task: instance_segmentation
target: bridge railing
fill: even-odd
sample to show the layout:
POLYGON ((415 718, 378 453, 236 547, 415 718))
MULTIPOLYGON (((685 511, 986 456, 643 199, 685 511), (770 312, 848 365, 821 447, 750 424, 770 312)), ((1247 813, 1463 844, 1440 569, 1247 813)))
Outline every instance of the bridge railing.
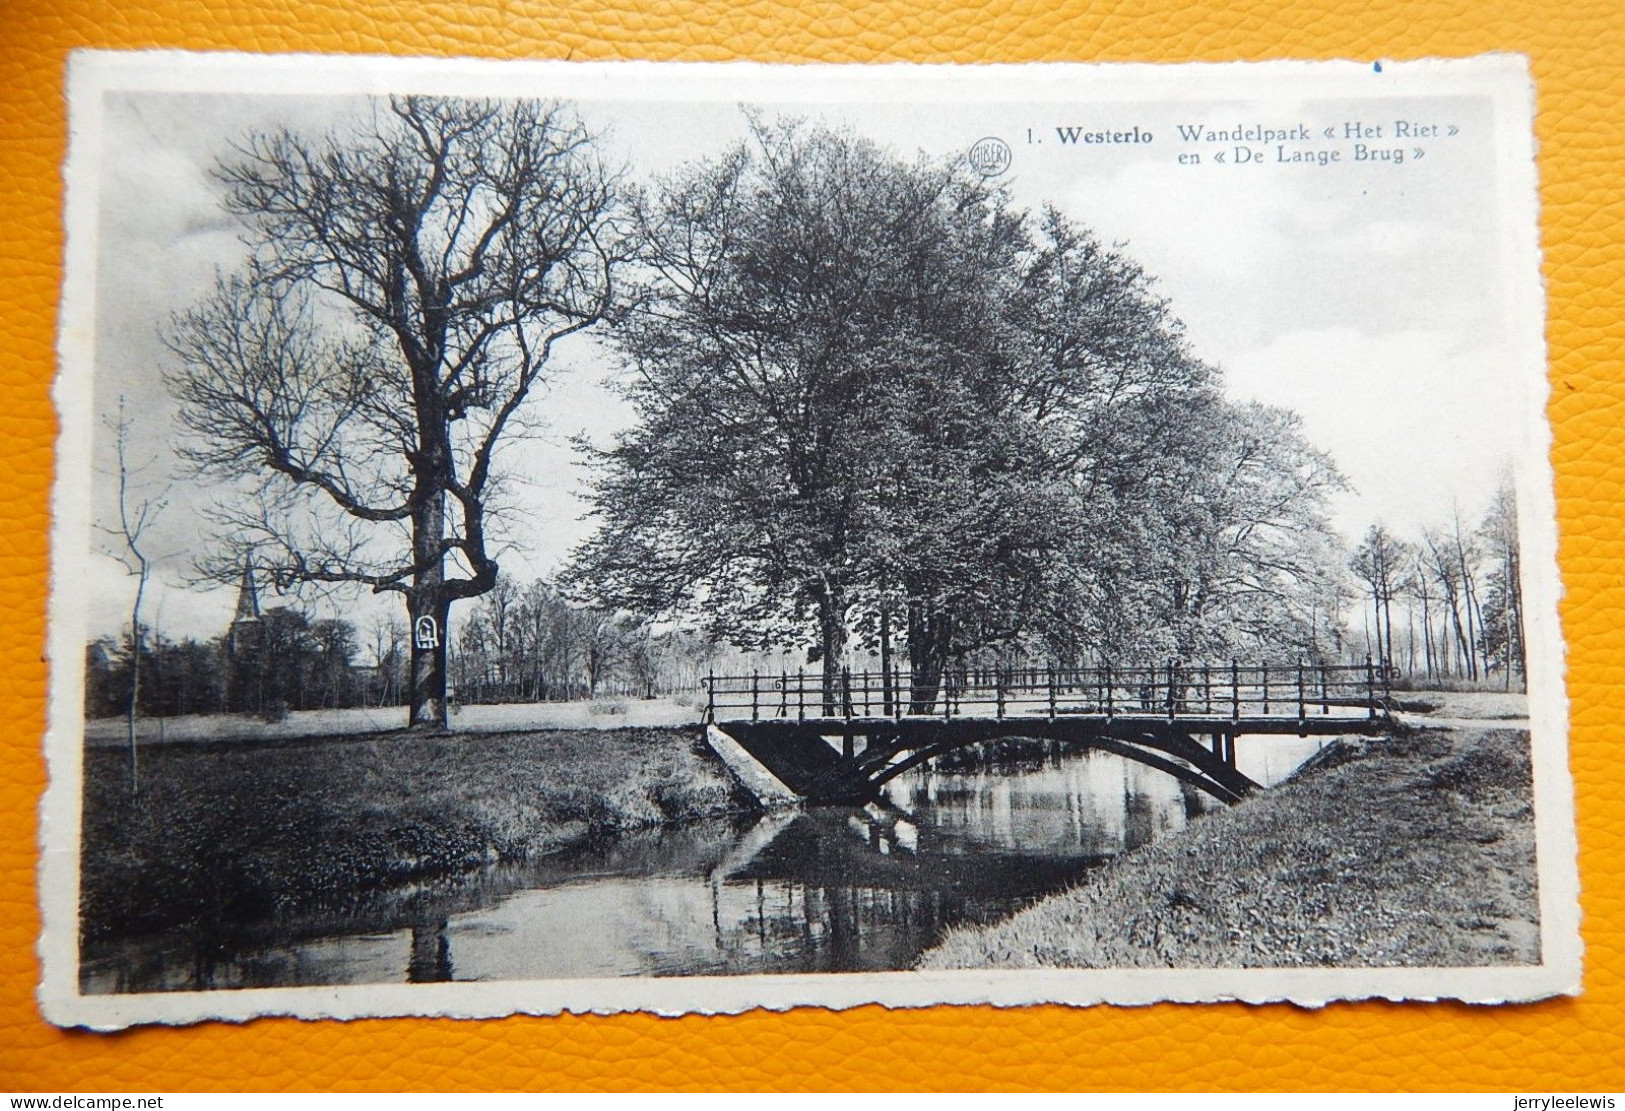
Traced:
POLYGON ((707 693, 707 720, 770 720, 991 717, 1088 715, 1218 719, 1271 718, 1306 720, 1312 716, 1377 717, 1388 706, 1388 669, 1370 659, 1355 665, 1247 663, 1193 664, 1175 660, 1156 666, 1102 666, 1073 668, 1039 666, 950 668, 939 676, 916 676, 907 670, 843 670, 827 686, 823 672, 789 671, 709 676, 702 681, 707 693))

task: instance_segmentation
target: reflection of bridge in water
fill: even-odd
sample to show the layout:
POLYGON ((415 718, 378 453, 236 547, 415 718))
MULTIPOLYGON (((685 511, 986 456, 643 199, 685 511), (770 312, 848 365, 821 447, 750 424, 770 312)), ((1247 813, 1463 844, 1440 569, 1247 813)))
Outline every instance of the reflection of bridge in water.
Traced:
POLYGON ((1368 658, 1363 665, 1187 664, 1176 660, 1160 667, 961 669, 918 684, 906 671, 842 672, 834 684, 806 672, 708 677, 706 719, 791 793, 812 802, 862 802, 897 775, 957 749, 1005 738, 1029 738, 1103 750, 1166 772, 1228 803, 1260 788, 1236 767, 1236 738, 1374 733, 1389 729, 1387 673, 1368 658))
MULTIPOLYGON (((927 773, 894 781, 866 806, 774 809, 749 822, 735 818, 686 823, 585 841, 559 853, 312 904, 235 901, 245 916, 97 943, 85 950, 81 984, 87 993, 443 980, 873 971, 907 968, 952 925, 994 922, 1044 895, 1071 885, 1106 860, 1181 827, 1209 806, 1199 790, 1144 767, 1099 754, 1004 760, 948 774, 927 773)), ((1284 746, 1300 757, 1315 746, 1312 740, 1284 746)), ((1256 773, 1272 783, 1281 766, 1256 773)))

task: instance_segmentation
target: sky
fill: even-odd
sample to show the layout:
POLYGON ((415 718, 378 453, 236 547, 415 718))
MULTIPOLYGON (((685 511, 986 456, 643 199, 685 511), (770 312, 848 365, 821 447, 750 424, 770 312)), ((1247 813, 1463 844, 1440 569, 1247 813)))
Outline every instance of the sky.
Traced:
MULTIPOLYGON (((1490 102, 1457 96, 1429 101, 1216 103, 864 104, 757 103, 767 115, 800 115, 849 126, 906 155, 952 156, 986 136, 1003 137, 1014 153, 1003 180, 1022 206, 1053 205, 1123 249, 1156 277, 1198 356, 1221 369, 1229 394, 1295 409, 1310 440, 1330 454, 1353 486, 1334 506, 1334 523, 1352 539, 1377 520, 1406 537, 1449 519, 1453 505, 1476 517, 1518 450, 1530 400, 1507 283, 1508 215, 1498 209, 1490 102), (1269 123, 1340 127, 1355 118, 1448 120, 1460 134, 1428 143, 1420 161, 1409 143, 1374 143, 1406 149, 1405 163, 1281 164, 1268 143, 1256 165, 1218 164, 1211 156, 1235 144, 1181 144, 1177 127, 1269 123), (1090 146, 1062 143, 1058 127, 1150 131, 1153 142, 1090 146), (1202 153, 1201 165, 1180 165, 1180 152, 1202 153)), ((243 134, 272 124, 317 133, 371 110, 362 97, 108 93, 100 136, 94 372, 98 415, 126 406, 145 490, 168 490, 168 505, 150 536, 159 566, 146 613, 166 636, 215 636, 229 618, 235 592, 183 587, 204 527, 197 511, 210 495, 174 466, 174 406, 163 390, 160 327, 239 263, 244 252, 209 170, 243 134)), ((608 383, 617 368, 601 343, 582 337, 561 348, 554 372, 531 406, 547 427, 541 438, 512 446, 503 457, 526 511, 511 531, 502 567, 522 580, 550 573, 590 529, 579 494, 584 476, 567 441, 579 432, 606 443, 631 417, 608 383)), ((625 97, 578 104, 609 160, 640 182, 717 151, 746 134, 746 113, 735 101, 640 101, 625 97)), ((126 619, 134 584, 115 559, 97 554, 88 575, 92 635, 110 632, 126 619)), ((116 513, 112 437, 98 428, 93 513, 109 524, 116 513)), ((365 614, 394 600, 363 600, 349 614, 365 614)))

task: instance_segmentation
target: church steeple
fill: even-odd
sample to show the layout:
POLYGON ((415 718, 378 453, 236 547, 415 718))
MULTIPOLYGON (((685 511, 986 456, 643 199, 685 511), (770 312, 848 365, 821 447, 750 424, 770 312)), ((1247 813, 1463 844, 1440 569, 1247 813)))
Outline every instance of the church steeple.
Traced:
POLYGON ((246 622, 259 622, 260 612, 252 566, 252 555, 244 563, 235 614, 232 622, 233 626, 246 622))
POLYGON ((256 649, 261 629, 261 616, 252 564, 252 555, 244 563, 235 614, 227 632, 226 641, 227 652, 235 659, 240 653, 256 649))
POLYGON ((251 554, 244 562, 235 613, 224 638, 226 662, 226 699, 228 710, 242 712, 260 708, 263 700, 263 661, 260 657, 263 627, 253 569, 253 558, 251 554))

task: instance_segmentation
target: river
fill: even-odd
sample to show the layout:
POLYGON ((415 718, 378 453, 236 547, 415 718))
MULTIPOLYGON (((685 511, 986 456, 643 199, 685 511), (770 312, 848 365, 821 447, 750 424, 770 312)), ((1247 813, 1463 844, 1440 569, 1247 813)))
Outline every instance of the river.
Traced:
MULTIPOLYGON (((372 893, 289 917, 213 924, 206 932, 182 929, 100 945, 81 962, 81 989, 93 993, 437 981, 906 970, 952 925, 989 923, 1077 881, 1113 856, 1181 829, 1215 803, 1163 773, 1106 753, 1084 752, 949 770, 925 768, 898 778, 870 806, 782 812, 752 820, 700 822, 609 838, 543 859, 372 893)), ((1242 738, 1238 753, 1241 770, 1268 787, 1286 776, 1326 739, 1242 738)))

